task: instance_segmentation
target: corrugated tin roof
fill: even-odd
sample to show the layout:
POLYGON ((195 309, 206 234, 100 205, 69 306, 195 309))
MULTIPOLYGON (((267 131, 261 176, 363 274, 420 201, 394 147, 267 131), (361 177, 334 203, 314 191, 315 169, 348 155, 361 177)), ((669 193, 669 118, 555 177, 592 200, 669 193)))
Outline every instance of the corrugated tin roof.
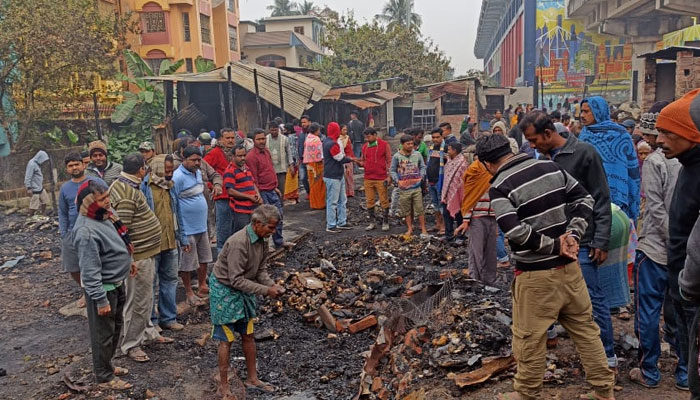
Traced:
POLYGON ((309 101, 318 101, 330 90, 330 86, 318 81, 296 73, 275 68, 262 66, 255 64, 247 64, 239 62, 233 62, 225 66, 206 73, 168 75, 144 78, 149 80, 199 83, 210 82, 227 82, 227 66, 231 65, 232 77, 232 82, 250 92, 255 94, 254 77, 254 69, 258 72, 259 93, 261 98, 277 107, 280 107, 278 76, 278 71, 281 71, 285 111, 292 116, 300 117, 309 106, 309 101))
POLYGON ((330 89, 322 99, 322 100, 333 101, 342 101, 354 105, 358 108, 363 109, 380 106, 390 100, 400 97, 398 94, 385 90, 375 90, 363 92, 360 86, 351 86, 349 87, 338 87, 330 89))
POLYGON ((653 52, 643 54, 638 56, 638 58, 662 59, 667 60, 676 60, 676 53, 683 51, 692 51, 696 57, 700 55, 700 48, 696 47, 682 46, 673 46, 664 49, 653 52))
POLYGON ((259 47, 291 47, 296 45, 296 43, 301 43, 307 50, 317 54, 324 54, 323 50, 310 38, 292 31, 275 31, 271 32, 262 32, 248 33, 244 35, 242 48, 259 47))

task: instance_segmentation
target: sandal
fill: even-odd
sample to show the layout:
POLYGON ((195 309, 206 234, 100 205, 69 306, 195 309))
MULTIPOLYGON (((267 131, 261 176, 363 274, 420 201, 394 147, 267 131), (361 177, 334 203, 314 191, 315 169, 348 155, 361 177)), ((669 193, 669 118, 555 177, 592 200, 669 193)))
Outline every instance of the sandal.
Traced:
POLYGON ((631 381, 642 386, 646 388, 657 388, 659 387, 659 383, 654 384, 650 384, 646 382, 645 381, 642 372, 640 368, 633 368, 629 373, 629 377, 630 381, 631 381))
POLYGON ((176 340, 174 338, 162 336, 157 336, 159 337, 155 339, 155 343, 162 344, 167 344, 172 343, 176 340))
POLYGON ((124 376, 129 374, 129 370, 126 368, 118 367, 114 367, 113 374, 118 377, 120 376, 124 376))
POLYGON ((248 382, 245 382, 245 386, 247 390, 259 392, 264 393, 272 393, 276 391, 277 389, 272 385, 261 380, 260 381, 259 379, 257 384, 253 384, 248 382))
POLYGON ((500 400, 518 400, 522 399, 522 398, 518 392, 509 392, 507 393, 500 393, 497 395, 497 399, 500 400))
POLYGON ((142 363, 150 361, 150 359, 144 351, 140 348, 134 348, 130 350, 129 349, 127 356, 131 359, 136 362, 142 363))
POLYGON ((192 307, 198 307, 202 306, 206 304, 205 300, 195 295, 196 296, 188 297, 187 300, 187 304, 191 306, 192 307))
POLYGON ((590 392, 579 396, 579 400, 615 400, 614 396, 609 398, 599 396, 594 392, 590 392))
POLYGON ((125 390, 132 389, 133 385, 118 378, 116 378, 110 381, 98 384, 98 387, 103 390, 125 390))
POLYGON ((617 314, 617 318, 622 320, 626 321, 631 319, 631 315, 629 311, 625 308, 623 308, 625 307, 621 308, 619 313, 617 314))

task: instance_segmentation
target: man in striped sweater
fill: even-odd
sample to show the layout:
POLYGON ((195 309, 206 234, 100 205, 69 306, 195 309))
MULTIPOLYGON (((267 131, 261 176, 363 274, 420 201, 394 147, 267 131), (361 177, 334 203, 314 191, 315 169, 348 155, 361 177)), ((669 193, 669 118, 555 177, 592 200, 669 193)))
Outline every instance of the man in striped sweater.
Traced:
POLYGON ((586 233, 587 221, 592 212, 594 201, 582 186, 557 164, 547 161, 536 161, 526 154, 513 155, 508 139, 502 135, 488 135, 477 140, 477 156, 493 176, 489 193, 499 226, 508 238, 513 250, 513 257, 517 264, 512 290, 513 312, 513 353, 517 361, 517 371, 514 381, 515 392, 500 395, 499 398, 511 400, 539 398, 546 365, 546 335, 548 327, 558 320, 574 341, 585 370, 587 380, 594 388, 593 392, 581 397, 588 399, 613 399, 614 374, 608 365, 598 328, 592 317, 592 306, 577 259, 579 239, 586 233))
POLYGON ((125 281, 126 297, 123 326, 120 342, 121 351, 135 361, 140 362, 150 361, 148 357, 141 347, 145 339, 154 340, 160 343, 173 342, 171 338, 161 337, 150 322, 153 305, 153 286, 155 270, 155 256, 160 253, 161 239, 161 224, 147 203, 146 198, 140 188, 140 184, 146 173, 145 157, 138 153, 125 155, 123 162, 123 171, 110 187, 109 192, 112 206, 121 220, 125 224, 134 247, 133 259, 138 271, 135 276, 131 276, 125 281))

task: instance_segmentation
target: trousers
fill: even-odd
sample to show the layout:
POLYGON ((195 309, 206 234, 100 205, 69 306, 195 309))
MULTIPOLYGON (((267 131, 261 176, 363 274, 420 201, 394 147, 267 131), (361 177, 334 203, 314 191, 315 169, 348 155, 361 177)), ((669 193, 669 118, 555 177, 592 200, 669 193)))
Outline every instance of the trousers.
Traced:
POLYGON ((155 262, 153 257, 144 260, 134 261, 139 271, 135 277, 129 276, 124 283, 126 294, 126 299, 123 312, 124 326, 120 340, 120 348, 123 354, 128 354, 129 350, 141 346, 146 339, 146 330, 149 326, 151 314, 153 307, 153 286, 155 262))
POLYGON ((344 178, 339 179, 323 178, 326 188, 326 228, 333 228, 337 226, 343 226, 347 224, 347 199, 344 178))
POLYGON ((472 218, 469 233, 469 266, 470 276, 474 279, 488 285, 494 285, 497 277, 497 259, 496 254, 497 230, 497 223, 495 217, 484 216, 482 217, 472 218))
POLYGON ((94 374, 98 383, 109 382, 115 378, 113 371, 112 359, 118 346, 120 333, 123 325, 123 313, 126 300, 126 290, 124 284, 106 293, 111 310, 109 314, 104 316, 98 315, 97 304, 90 297, 87 293, 85 294, 91 345, 94 374))
POLYGON ((513 323, 512 327, 513 339, 513 354, 517 362, 517 372, 514 379, 514 390, 526 399, 538 399, 543 383, 543 378, 546 367, 546 334, 548 327, 558 320, 568 333, 574 342, 586 374, 586 379, 599 397, 613 397, 614 375, 608 364, 602 343, 599 338, 600 330, 593 320, 591 303, 583 276, 577 262, 573 262, 562 268, 538 271, 526 271, 517 276, 512 284, 513 323))

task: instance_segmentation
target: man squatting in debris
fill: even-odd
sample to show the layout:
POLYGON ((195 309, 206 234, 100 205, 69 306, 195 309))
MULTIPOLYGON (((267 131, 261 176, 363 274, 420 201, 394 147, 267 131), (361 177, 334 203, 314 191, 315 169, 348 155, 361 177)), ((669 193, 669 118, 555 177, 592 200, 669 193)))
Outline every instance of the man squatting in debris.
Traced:
POLYGON ((281 215, 274 205, 265 204, 260 206, 252 213, 251 223, 231 236, 225 243, 209 277, 211 322, 213 326, 212 337, 220 342, 218 346, 218 364, 219 372, 217 393, 227 400, 232 398, 228 382, 229 358, 231 344, 234 339, 234 331, 241 335, 243 352, 245 357, 247 376, 245 383, 246 389, 267 392, 276 391, 273 386, 258 379, 256 367, 256 346, 254 336, 253 320, 256 316, 256 295, 276 297, 284 293, 284 289, 273 281, 267 273, 268 239, 276 231, 281 215))
POLYGON ((599 337, 600 331, 592 317, 592 306, 581 270, 577 262, 580 239, 584 236, 594 203, 593 199, 575 179, 555 163, 534 160, 526 154, 513 155, 508 139, 502 135, 488 135, 477 140, 477 156, 493 176, 489 195, 499 225, 509 239, 517 265, 512 286, 513 321, 513 353, 517 363, 517 372, 514 379, 514 392, 499 394, 498 399, 505 400, 536 399, 540 397, 546 365, 546 337, 548 327, 558 320, 573 339, 585 370, 587 380, 593 387, 593 392, 580 396, 584 400, 613 400, 614 372, 609 368, 603 345, 599 337))

